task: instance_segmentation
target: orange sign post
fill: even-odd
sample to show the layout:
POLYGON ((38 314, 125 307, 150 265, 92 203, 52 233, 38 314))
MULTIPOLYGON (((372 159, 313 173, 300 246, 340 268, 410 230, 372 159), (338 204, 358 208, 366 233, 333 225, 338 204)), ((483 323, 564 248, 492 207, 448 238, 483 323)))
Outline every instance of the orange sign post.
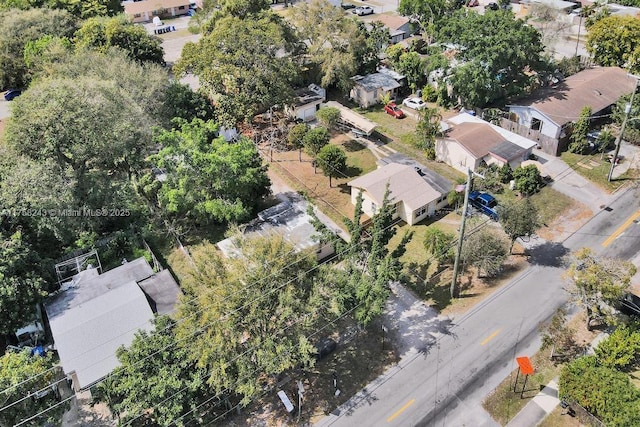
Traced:
POLYGON ((520 371, 525 377, 525 379, 521 393, 521 399, 525 389, 527 380, 529 375, 534 374, 534 369, 529 358, 525 356, 521 357, 516 357, 516 361, 518 364, 518 371, 514 385, 514 393, 516 392, 517 382, 519 377, 520 371))

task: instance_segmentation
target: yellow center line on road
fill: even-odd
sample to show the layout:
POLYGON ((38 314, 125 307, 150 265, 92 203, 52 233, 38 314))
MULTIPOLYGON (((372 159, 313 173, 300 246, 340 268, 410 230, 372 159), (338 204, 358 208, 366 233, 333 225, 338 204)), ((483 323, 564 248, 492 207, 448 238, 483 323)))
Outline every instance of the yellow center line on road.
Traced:
POLYGON ((387 419, 387 422, 390 422, 398 416, 410 406, 415 403, 415 399, 411 399, 411 400, 396 412, 387 419))
POLYGON ((617 229, 601 244, 604 248, 608 246, 618 237, 636 220, 640 217, 640 209, 631 216, 617 229))
POLYGON ((495 331, 480 343, 481 347, 485 345, 494 338, 500 333, 501 329, 499 329, 495 331))

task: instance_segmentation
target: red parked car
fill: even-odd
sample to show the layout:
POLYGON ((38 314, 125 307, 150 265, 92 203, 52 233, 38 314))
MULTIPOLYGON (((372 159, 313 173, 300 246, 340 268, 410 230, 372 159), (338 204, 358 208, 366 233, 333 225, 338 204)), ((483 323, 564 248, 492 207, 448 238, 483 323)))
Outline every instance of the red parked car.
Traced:
POLYGON ((386 113, 398 119, 404 118, 405 116, 404 112, 394 103, 393 102, 386 105, 385 105, 384 109, 386 113))

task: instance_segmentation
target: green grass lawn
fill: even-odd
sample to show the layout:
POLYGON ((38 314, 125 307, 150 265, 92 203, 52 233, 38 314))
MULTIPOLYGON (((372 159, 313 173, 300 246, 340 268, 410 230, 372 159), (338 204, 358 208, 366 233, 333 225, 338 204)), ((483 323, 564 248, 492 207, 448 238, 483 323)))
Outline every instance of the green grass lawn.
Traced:
POLYGON ((394 138, 400 139, 406 133, 415 132, 417 121, 408 116, 402 119, 397 119, 386 113, 383 109, 382 105, 377 105, 369 109, 354 108, 355 111, 363 115, 378 124, 378 131, 394 138))
MULTIPOLYGON (((533 204, 539 211, 541 223, 548 224, 552 222, 575 203, 571 198, 549 187, 544 187, 541 191, 531 196, 531 200, 533 204)), ((499 203, 509 200, 515 200, 517 196, 515 192, 507 189, 502 194, 494 194, 499 203)))
POLYGON ((612 192, 616 190, 626 183, 627 180, 638 178, 639 174, 638 170, 630 169, 621 176, 609 182, 607 180, 611 165, 606 159, 600 160, 600 154, 588 155, 583 155, 566 152, 561 154, 561 159, 574 169, 577 173, 606 190, 612 192))

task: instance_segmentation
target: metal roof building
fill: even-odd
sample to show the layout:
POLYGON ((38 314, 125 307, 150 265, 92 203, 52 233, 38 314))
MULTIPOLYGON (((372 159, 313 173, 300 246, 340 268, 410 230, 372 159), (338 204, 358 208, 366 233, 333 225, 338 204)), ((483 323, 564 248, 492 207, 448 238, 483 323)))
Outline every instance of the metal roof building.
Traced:
POLYGON ((74 276, 73 280, 64 284, 59 292, 44 304, 54 342, 64 371, 73 380, 75 389, 79 390, 88 388, 103 378, 120 364, 116 356, 116 350, 121 346, 128 346, 134 338, 136 332, 140 330, 150 331, 154 329, 152 305, 160 314, 171 313, 180 291, 167 269, 155 274, 145 258, 139 258, 101 274, 95 269, 87 269, 74 276))

